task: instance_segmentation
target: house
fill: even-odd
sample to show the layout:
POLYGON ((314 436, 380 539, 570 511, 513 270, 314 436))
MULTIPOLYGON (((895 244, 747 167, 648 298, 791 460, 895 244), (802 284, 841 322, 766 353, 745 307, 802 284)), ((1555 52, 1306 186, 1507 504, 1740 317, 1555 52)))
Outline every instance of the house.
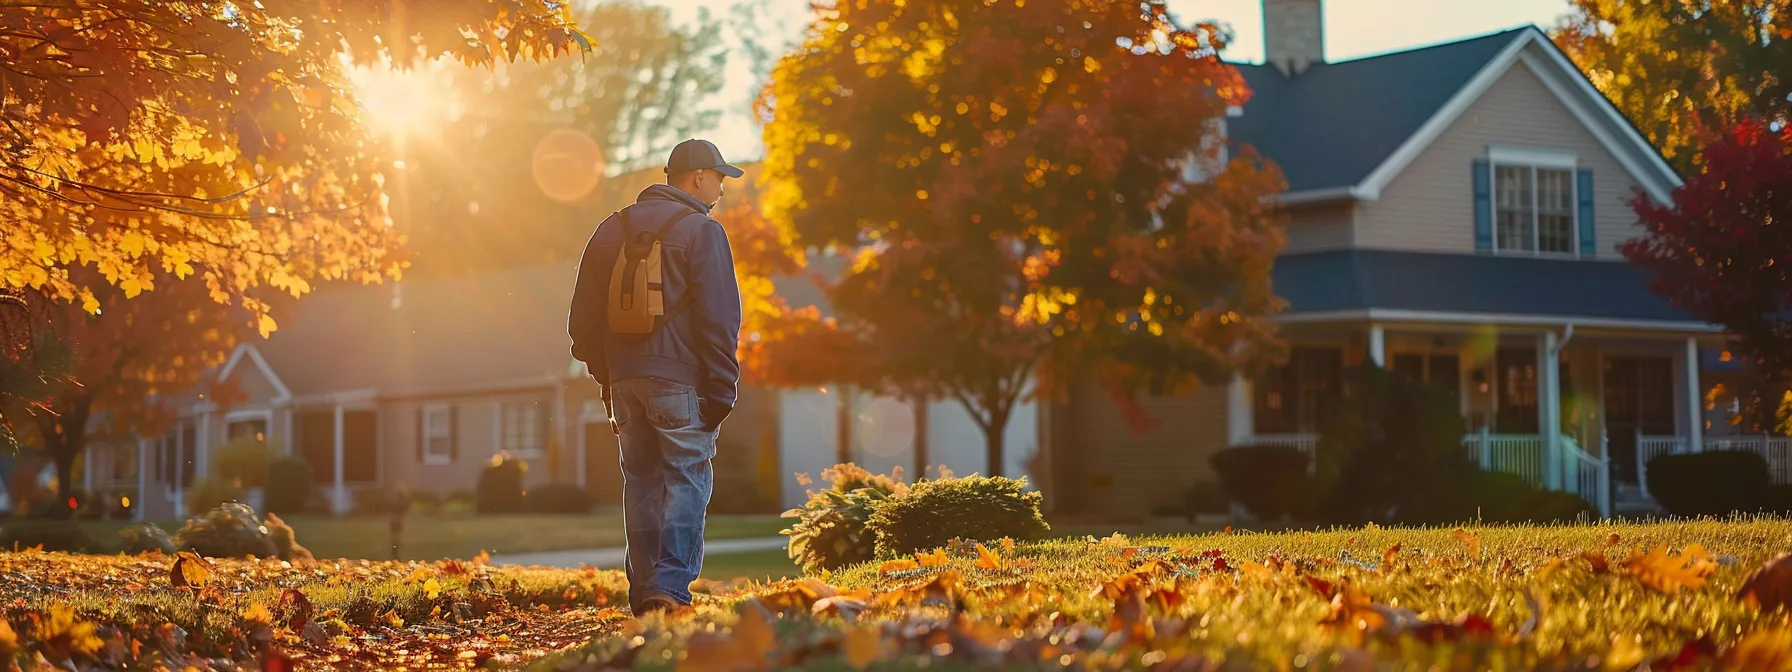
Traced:
POLYGON ((1208 457, 1230 446, 1285 445, 1314 450, 1319 417, 1337 397, 1345 368, 1367 361, 1456 392, 1471 433, 1463 448, 1485 468, 1516 472, 1537 485, 1577 493, 1606 511, 1649 507, 1640 465, 1655 455, 1719 444, 1777 453, 1784 469, 1785 438, 1714 436, 1731 429, 1706 417, 1701 361, 1723 346, 1721 330, 1672 307, 1646 290, 1646 273, 1624 262, 1616 247, 1642 232, 1626 200, 1636 193, 1663 203, 1681 180, 1658 153, 1538 28, 1529 27, 1417 49, 1340 62, 1324 61, 1320 0, 1265 0, 1267 64, 1238 66, 1254 94, 1246 104, 1229 112, 1223 128, 1233 143, 1247 143, 1281 166, 1289 186, 1278 202, 1287 216, 1287 244, 1273 271, 1274 289, 1290 306, 1274 319, 1293 349, 1289 363, 1271 375, 1146 402, 1161 426, 1129 440, 1120 410, 1098 389, 1079 390, 1043 411, 1042 425, 1055 479, 1046 490, 1056 510, 1100 514, 1135 514, 1180 501, 1190 488, 1214 487, 1208 457))

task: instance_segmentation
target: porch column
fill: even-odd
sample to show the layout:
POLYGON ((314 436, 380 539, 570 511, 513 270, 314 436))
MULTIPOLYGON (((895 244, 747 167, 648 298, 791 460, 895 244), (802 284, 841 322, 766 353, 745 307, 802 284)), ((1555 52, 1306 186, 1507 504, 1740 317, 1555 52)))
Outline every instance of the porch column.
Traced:
POLYGON ((348 510, 347 496, 344 477, 344 408, 340 402, 334 406, 333 441, 333 474, 332 513, 340 514, 348 510))
POLYGON ((1387 368, 1386 359, 1385 331, 1383 326, 1377 324, 1370 326, 1367 358, 1379 368, 1387 368))
POLYGON ((1227 422, 1229 446, 1241 446, 1254 434, 1254 422, 1251 385, 1242 374, 1234 374, 1228 388, 1227 422))
POLYGON ((137 443, 137 491, 133 501, 132 516, 134 521, 141 522, 145 521, 145 506, 148 500, 148 475, 151 468, 151 462, 149 454, 150 439, 138 438, 137 443))
POLYGON ((1539 337, 1538 347, 1539 369, 1539 387, 1538 402, 1540 426, 1543 443, 1545 487, 1553 491, 1563 490, 1562 455, 1560 443, 1561 423, 1560 410, 1559 355, 1556 351, 1558 341, 1555 331, 1547 331, 1539 337))
POLYGON ((1704 405, 1700 375, 1699 348, 1696 338, 1688 338, 1686 344, 1684 373, 1688 408, 1688 422, 1686 435, 1688 443, 1686 450, 1690 452, 1701 452, 1703 448, 1704 405))
POLYGON ((95 481, 94 474, 95 469, 94 454, 94 450, 91 444, 83 446, 83 462, 82 466, 83 484, 83 491, 89 498, 93 497, 95 481))

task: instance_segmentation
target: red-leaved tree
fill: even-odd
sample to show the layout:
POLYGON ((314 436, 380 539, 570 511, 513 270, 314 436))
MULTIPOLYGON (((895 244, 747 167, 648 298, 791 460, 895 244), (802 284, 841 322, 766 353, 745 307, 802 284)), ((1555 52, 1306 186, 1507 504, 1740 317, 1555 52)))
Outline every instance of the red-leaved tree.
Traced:
MULTIPOLYGON (((1630 261, 1653 272, 1652 290, 1698 318, 1723 326, 1734 339, 1734 350, 1759 371, 1768 390, 1783 390, 1792 378, 1792 127, 1773 128, 1761 121, 1744 121, 1704 147, 1705 168, 1673 193, 1673 203, 1662 206, 1639 194, 1631 202, 1647 233, 1625 244, 1621 251, 1630 261)), ((1755 394, 1756 415, 1771 417, 1774 399, 1755 394)))

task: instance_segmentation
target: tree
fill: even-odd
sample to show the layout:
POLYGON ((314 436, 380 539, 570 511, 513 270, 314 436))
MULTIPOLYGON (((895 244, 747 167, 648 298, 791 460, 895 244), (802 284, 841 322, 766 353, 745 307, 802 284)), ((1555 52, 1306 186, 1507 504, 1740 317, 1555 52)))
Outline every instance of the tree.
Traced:
POLYGON ((349 62, 408 68, 445 55, 470 65, 547 57, 590 47, 590 39, 574 27, 569 4, 544 0, 492 0, 446 3, 407 0, 240 3, 218 0, 173 3, 156 0, 4 0, 0 12, 0 219, 0 283, 36 289, 94 312, 100 309, 99 284, 77 282, 73 269, 90 266, 125 299, 195 274, 203 280, 212 301, 240 306, 264 334, 275 327, 258 287, 302 295, 319 279, 376 282, 399 274, 398 237, 388 225, 382 184, 389 162, 361 124, 361 112, 346 75, 349 62))
POLYGON ((12 453, 20 448, 15 420, 48 411, 43 402, 67 381, 74 368, 72 348, 51 336, 45 321, 46 307, 43 302, 18 291, 0 290, 0 451, 12 453))
POLYGON ((573 257, 601 214, 592 211, 595 203, 635 195, 603 178, 659 169, 673 145, 712 125, 718 115, 712 100, 722 85, 723 43, 720 26, 705 14, 694 27, 672 25, 669 9, 627 1, 585 5, 575 14, 581 25, 591 26, 596 46, 581 58, 511 65, 492 70, 443 63, 433 69, 433 93, 452 102, 438 128, 421 134, 404 149, 403 189, 394 194, 393 218, 408 237, 413 273, 424 275, 455 274, 573 257))
POLYGON ((1783 0, 1696 0, 1688 2, 1637 2, 1629 0, 1573 0, 1574 8, 1552 37, 1595 84, 1684 175, 1695 172, 1698 152, 1709 136, 1746 117, 1792 121, 1792 80, 1784 75, 1792 70, 1792 6, 1783 0))
POLYGON ((1672 204, 1657 204, 1640 193, 1631 201, 1646 234, 1621 246, 1623 256, 1652 273, 1650 288, 1676 306, 1708 322, 1722 325, 1734 340, 1732 351, 1754 366, 1763 379, 1763 390, 1753 391, 1753 415, 1770 426, 1780 398, 1762 393, 1766 390, 1784 391, 1792 380, 1792 228, 1784 224, 1792 221, 1792 128, 1782 124, 1776 130, 1763 121, 1744 121, 1728 129, 1718 141, 1702 149, 1705 168, 1673 192, 1672 204))
POLYGON ((761 106, 766 146, 765 216, 789 229, 796 246, 857 250, 857 260, 828 294, 847 327, 876 360, 872 373, 896 387, 932 391, 963 404, 985 435, 990 472, 1001 475, 1005 424, 1026 394, 1063 394, 1065 382, 1093 373, 1129 403, 1137 392, 1168 393, 1259 366, 1279 354, 1272 328, 1259 318, 1279 308, 1267 279, 1282 233, 1264 198, 1282 189, 1280 174, 1247 149, 1229 158, 1214 132, 1226 108, 1248 95, 1238 73, 1215 56, 1228 37, 1217 24, 1176 25, 1162 2, 1095 0, 1017 3, 970 0, 911 0, 906 3, 835 3, 817 13, 804 44, 778 64, 761 106))
POLYGON ((88 269, 76 269, 73 278, 96 290, 97 297, 109 307, 93 315, 68 302, 38 298, 51 308, 46 328, 57 343, 73 352, 75 365, 70 379, 50 390, 41 403, 42 412, 32 414, 37 442, 55 466, 60 493, 72 492, 73 465, 93 436, 142 436, 160 434, 180 413, 177 404, 197 401, 196 395, 227 404, 232 396, 226 386, 207 384, 206 375, 218 369, 236 344, 241 316, 212 302, 207 286, 195 277, 166 283, 159 289, 125 301, 122 289, 107 286, 101 279, 81 277, 88 269))

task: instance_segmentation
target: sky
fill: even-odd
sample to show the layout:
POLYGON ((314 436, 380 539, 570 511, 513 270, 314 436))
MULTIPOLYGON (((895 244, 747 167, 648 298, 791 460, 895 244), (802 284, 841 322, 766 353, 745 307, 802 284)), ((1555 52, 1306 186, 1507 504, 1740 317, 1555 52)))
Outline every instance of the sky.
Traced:
MULTIPOLYGON (((1530 24, 1550 28, 1569 8, 1566 0, 1324 0, 1325 57, 1333 62, 1464 38, 1530 24)), ((750 115, 755 79, 744 58, 729 59, 727 85, 717 102, 724 119, 708 135, 731 161, 752 161, 762 155, 759 132, 750 115)), ((1229 61, 1262 63, 1263 52, 1261 0, 1168 0, 1172 11, 1181 22, 1215 19, 1232 27, 1235 41, 1223 55, 1229 61)), ((704 8, 726 25, 733 17, 728 11, 738 0, 643 0, 670 8, 678 21, 693 21, 704 8)), ((785 40, 798 40, 809 15, 809 0, 768 0, 774 19, 785 27, 785 40)))

